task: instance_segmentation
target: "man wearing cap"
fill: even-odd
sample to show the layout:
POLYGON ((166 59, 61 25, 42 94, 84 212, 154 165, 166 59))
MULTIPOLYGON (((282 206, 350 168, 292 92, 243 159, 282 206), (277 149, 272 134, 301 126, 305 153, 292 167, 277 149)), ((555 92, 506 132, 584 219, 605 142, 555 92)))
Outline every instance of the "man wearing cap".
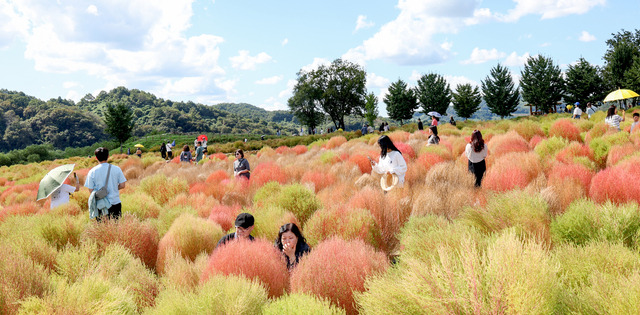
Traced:
POLYGON ((575 109, 574 109, 572 118, 576 119, 580 119, 581 116, 583 112, 579 106, 580 105, 579 102, 576 102, 575 105, 575 109))
POLYGON ((237 216, 235 222, 236 232, 227 235, 221 238, 216 246, 216 248, 230 241, 237 239, 247 239, 253 242, 254 238, 250 235, 253 229, 254 222, 254 218, 251 214, 247 213, 242 213, 237 216))

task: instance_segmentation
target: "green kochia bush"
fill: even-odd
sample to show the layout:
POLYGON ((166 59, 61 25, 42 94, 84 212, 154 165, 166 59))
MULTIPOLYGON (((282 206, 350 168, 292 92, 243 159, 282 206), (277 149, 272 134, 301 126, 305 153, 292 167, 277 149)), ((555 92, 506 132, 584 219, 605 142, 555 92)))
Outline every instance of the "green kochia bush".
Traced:
POLYGON ((633 203, 618 206, 610 202, 599 205, 589 200, 580 200, 571 204, 567 209, 564 214, 556 218, 551 224, 551 228, 552 238, 555 243, 572 243, 578 245, 583 245, 593 241, 601 241, 620 242, 627 246, 634 247, 638 245, 640 234, 640 210, 637 204, 633 203))
POLYGON ((457 248, 444 243, 437 247, 432 257, 424 262, 413 257, 401 258, 401 264, 397 265, 386 274, 368 279, 366 285, 367 290, 356 296, 361 314, 548 314, 556 312, 559 286, 556 280, 557 267, 541 244, 534 241, 522 241, 511 228, 500 235, 483 250, 475 240, 468 235, 464 236, 457 248))
POLYGON ((241 277, 216 275, 208 279, 207 282, 199 286, 193 291, 184 291, 176 289, 169 289, 162 291, 156 300, 155 306, 147 311, 146 314, 210 314, 214 315, 223 314, 260 314, 260 310, 267 301, 267 291, 259 282, 246 279, 241 277))
POLYGON ((321 299, 314 296, 303 294, 292 294, 281 297, 265 306, 262 311, 262 314, 267 315, 279 315, 284 314, 297 315, 295 314, 304 315, 337 315, 346 314, 344 310, 333 305, 327 300, 321 299))
POLYGON ((299 221, 302 225, 317 210, 321 207, 321 203, 313 191, 300 184, 294 184, 282 186, 274 181, 266 184, 257 191, 254 197, 254 202, 259 205, 264 206, 274 206, 282 208, 283 210, 291 212, 299 221))

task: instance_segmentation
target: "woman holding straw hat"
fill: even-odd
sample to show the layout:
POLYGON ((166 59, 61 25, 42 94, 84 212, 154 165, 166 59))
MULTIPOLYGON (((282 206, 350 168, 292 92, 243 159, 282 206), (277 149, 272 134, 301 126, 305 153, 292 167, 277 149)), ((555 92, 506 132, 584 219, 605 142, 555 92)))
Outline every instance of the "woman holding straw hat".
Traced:
MULTIPOLYGON (((396 175, 398 187, 402 187, 404 183, 405 174, 407 170, 407 165, 405 160, 400 151, 395 146, 389 137, 384 135, 377 140, 381 150, 379 162, 378 164, 369 157, 370 162, 374 171, 379 174, 385 174, 387 178, 390 176, 396 175)), ((392 184, 389 189, 393 188, 392 184)))

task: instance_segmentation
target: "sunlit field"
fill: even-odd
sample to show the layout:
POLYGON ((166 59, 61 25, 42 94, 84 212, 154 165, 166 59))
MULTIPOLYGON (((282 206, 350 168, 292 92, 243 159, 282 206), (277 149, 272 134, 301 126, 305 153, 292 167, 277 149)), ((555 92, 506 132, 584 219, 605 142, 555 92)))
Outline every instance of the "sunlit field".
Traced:
POLYGON ((121 193, 123 217, 117 222, 97 223, 89 219, 86 187, 73 194, 70 203, 51 210, 49 201, 35 203, 39 180, 53 167, 74 162, 82 185, 90 168, 98 164, 95 158, 76 158, 0 168, 0 314, 464 314, 639 314, 640 304, 640 128, 629 134, 633 111, 629 110, 621 132, 606 127, 603 111, 587 119, 571 120, 568 114, 510 120, 439 125, 440 145, 427 147, 427 132, 395 130, 387 133, 401 151, 408 165, 405 186, 383 194, 379 175, 373 174, 367 156, 379 159, 378 133, 349 140, 340 134, 305 146, 266 148, 246 155, 252 169, 250 182, 233 178, 232 155, 215 152, 196 165, 162 160, 157 153, 145 153, 142 158, 113 154, 108 161, 121 167, 128 181, 121 193), (280 225, 291 222, 298 224, 312 249, 290 273, 282 256, 273 245, 280 225), (481 188, 476 189, 463 152, 473 130, 479 128, 488 144, 487 172, 481 188), (233 242, 214 251, 218 239, 232 230, 237 213, 249 212, 255 216, 254 242, 233 242))

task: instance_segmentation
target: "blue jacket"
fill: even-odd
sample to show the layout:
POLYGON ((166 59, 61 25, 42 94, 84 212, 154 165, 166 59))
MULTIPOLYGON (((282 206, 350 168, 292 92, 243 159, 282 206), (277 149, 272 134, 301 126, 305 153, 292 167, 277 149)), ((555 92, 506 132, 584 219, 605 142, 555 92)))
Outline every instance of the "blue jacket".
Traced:
POLYGON ((110 202, 109 202, 108 198, 104 198, 100 200, 96 200, 95 193, 96 195, 97 190, 93 190, 89 197, 88 202, 89 210, 91 219, 94 219, 100 215, 104 216, 108 215, 108 210, 111 206, 110 202))

